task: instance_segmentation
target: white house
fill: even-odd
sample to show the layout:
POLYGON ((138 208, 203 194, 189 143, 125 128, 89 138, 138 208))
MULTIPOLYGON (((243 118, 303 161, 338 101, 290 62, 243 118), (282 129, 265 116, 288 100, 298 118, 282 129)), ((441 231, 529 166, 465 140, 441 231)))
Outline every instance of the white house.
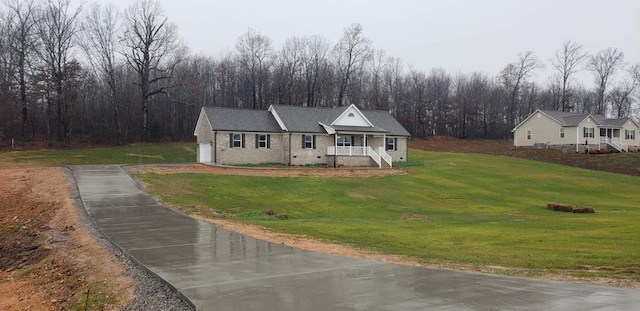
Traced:
POLYGON ((569 146, 577 152, 583 151, 585 147, 601 149, 612 148, 621 151, 639 150, 640 146, 640 140, 638 136, 640 132, 640 127, 637 122, 630 118, 609 119, 597 114, 581 114, 566 112, 536 110, 512 130, 514 134, 514 143, 515 147, 532 146, 536 144, 544 144, 548 146, 569 146))

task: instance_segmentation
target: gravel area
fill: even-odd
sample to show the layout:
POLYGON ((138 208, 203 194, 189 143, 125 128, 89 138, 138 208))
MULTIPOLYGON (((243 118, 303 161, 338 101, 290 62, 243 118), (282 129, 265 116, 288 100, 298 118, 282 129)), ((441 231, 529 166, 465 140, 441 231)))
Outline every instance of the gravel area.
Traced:
POLYGON ((122 262, 127 266, 127 273, 134 279, 135 285, 135 298, 128 304, 120 308, 120 310, 138 310, 143 311, 147 310, 188 311, 193 309, 189 304, 182 300, 178 294, 169 286, 163 281, 143 268, 110 242, 97 228, 89 216, 80 197, 75 178, 71 169, 66 166, 64 170, 69 183, 71 194, 75 202, 76 209, 83 227, 88 230, 101 246, 111 252, 122 262))

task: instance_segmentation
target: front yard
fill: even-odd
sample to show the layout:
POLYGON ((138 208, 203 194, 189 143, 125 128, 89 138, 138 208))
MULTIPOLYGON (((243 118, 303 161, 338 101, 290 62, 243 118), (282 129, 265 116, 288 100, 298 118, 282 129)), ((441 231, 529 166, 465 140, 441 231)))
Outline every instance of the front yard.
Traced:
POLYGON ((306 236, 384 253, 406 256, 412 261, 428 265, 455 267, 462 266, 475 270, 529 276, 552 277, 559 274, 594 279, 602 277, 636 287, 639 281, 640 241, 637 237, 640 230, 640 182, 638 178, 507 157, 474 154, 437 153, 410 150, 410 162, 404 165, 409 175, 362 178, 342 178, 233 176, 205 173, 137 174, 150 191, 168 203, 188 208, 206 206, 234 221, 261 226, 275 232, 306 236), (544 208, 548 202, 592 206, 596 214, 557 213, 544 208), (269 209, 288 216, 288 221, 262 215, 262 211, 269 209))

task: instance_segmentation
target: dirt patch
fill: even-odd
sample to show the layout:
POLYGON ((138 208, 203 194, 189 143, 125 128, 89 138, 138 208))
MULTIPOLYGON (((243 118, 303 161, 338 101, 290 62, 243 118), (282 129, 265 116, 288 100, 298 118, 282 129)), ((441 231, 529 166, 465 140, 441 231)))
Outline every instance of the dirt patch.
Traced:
POLYGON ((360 168, 256 168, 228 167, 210 166, 202 164, 190 164, 192 165, 168 166, 148 166, 132 168, 132 173, 143 173, 147 172, 161 174, 186 173, 203 173, 223 175, 254 176, 283 177, 339 177, 343 178, 356 177, 360 178, 367 177, 378 177, 394 175, 406 175, 408 171, 399 169, 360 168))
POLYGON ((528 147, 523 147, 515 148, 512 141, 504 140, 472 140, 460 139, 449 137, 433 137, 429 139, 410 139, 408 143, 409 148, 417 149, 426 151, 464 153, 476 153, 506 156, 533 160, 569 166, 635 176, 640 176, 640 153, 634 153, 628 154, 622 153, 596 154, 591 154, 577 153, 570 150, 566 153, 556 149, 536 149, 528 147), (628 155, 632 157, 632 161, 629 161, 628 155))
POLYGON ((0 170, 0 267, 0 310, 65 310, 73 308, 73 302, 83 301, 80 297, 92 287, 92 298, 102 294, 103 302, 98 302, 95 309, 114 310, 119 305, 124 305, 133 298, 133 283, 131 278, 125 275, 125 266, 121 263, 108 251, 102 248, 89 232, 82 227, 63 171, 58 168, 21 167, 0 170))

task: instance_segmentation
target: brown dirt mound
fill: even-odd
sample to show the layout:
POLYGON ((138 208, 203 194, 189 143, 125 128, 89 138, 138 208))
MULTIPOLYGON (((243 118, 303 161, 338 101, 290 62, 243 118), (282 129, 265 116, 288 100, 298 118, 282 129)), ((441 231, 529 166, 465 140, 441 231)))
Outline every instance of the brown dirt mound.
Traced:
POLYGON ((62 170, 55 168, 15 168, 0 170, 0 250, 0 310, 69 310, 74 296, 84 293, 88 287, 99 283, 116 297, 116 302, 102 305, 101 309, 114 310, 119 305, 125 304, 133 297, 133 284, 131 278, 124 275, 125 267, 108 251, 99 246, 98 242, 82 227, 74 205, 69 193, 69 187, 62 170))

